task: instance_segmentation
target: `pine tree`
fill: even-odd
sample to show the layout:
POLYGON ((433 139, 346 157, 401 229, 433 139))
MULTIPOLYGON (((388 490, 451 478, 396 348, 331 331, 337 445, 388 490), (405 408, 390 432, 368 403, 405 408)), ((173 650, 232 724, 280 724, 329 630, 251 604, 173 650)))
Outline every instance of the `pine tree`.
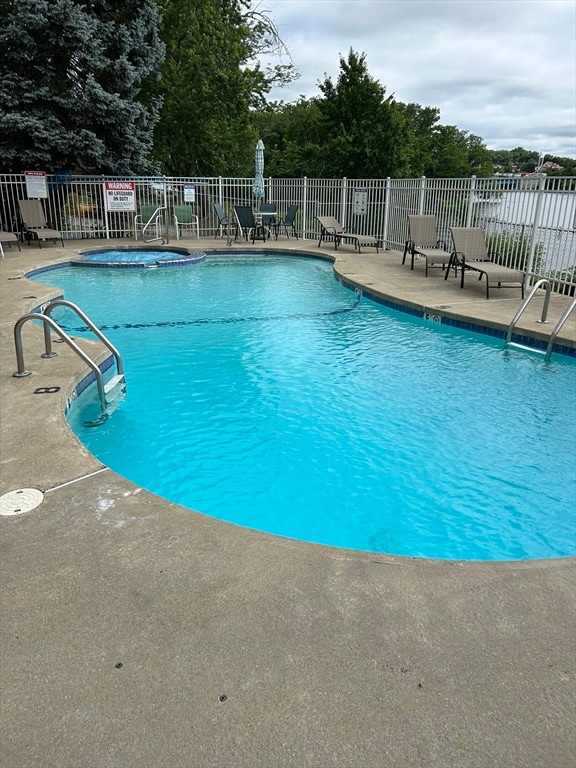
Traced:
POLYGON ((141 100, 142 85, 157 71, 163 58, 164 48, 158 37, 159 13, 155 0, 0 0, 2 27, 0 36, 0 170, 7 172, 40 169, 48 171, 64 168, 83 173, 130 174, 151 172, 152 132, 158 116, 159 100, 141 100))
POLYGON ((155 131, 155 153, 166 173, 176 175, 228 175, 250 173, 253 166, 254 148, 258 136, 253 123, 254 110, 262 106, 272 85, 289 82, 296 77, 292 64, 262 68, 258 59, 262 54, 273 58, 285 48, 273 23, 257 3, 254 9, 251 0, 158 0, 163 10, 160 36, 166 44, 166 55, 159 82, 152 84, 163 99, 161 116, 155 131))

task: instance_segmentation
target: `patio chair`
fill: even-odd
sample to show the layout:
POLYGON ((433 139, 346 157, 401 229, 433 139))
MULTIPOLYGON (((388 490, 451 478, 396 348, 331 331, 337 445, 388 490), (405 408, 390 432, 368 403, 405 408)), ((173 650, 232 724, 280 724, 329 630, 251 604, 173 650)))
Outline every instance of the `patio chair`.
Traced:
POLYGON ((0 254, 1 258, 5 258, 4 252, 2 244, 7 243, 11 246, 14 241, 18 246, 19 251, 21 250, 18 238, 14 233, 2 231, 0 229, 0 254))
POLYGON ((42 203, 40 199, 31 199, 27 200, 19 200, 19 205, 22 221, 24 225, 24 233, 28 240, 29 244, 33 236, 38 240, 39 248, 41 248, 41 240, 53 240, 55 244, 57 239, 61 239, 62 247, 64 247, 63 236, 61 232, 50 227, 46 219, 42 203))
POLYGON ((526 277, 524 272, 506 267, 493 261, 487 247, 483 231, 479 227, 459 228, 450 228, 454 247, 445 276, 445 280, 451 268, 461 269, 461 287, 464 287, 465 273, 472 271, 479 274, 478 280, 486 276, 486 298, 489 299, 489 289, 491 284, 500 287, 504 285, 519 285, 521 289, 521 295, 523 300, 526 277))
POLYGON ((198 216, 193 213, 191 205, 186 204, 184 205, 174 205, 173 214, 176 232, 176 237, 179 241, 182 230, 190 229, 192 233, 196 232, 196 238, 199 239, 199 221, 198 216))
POLYGON ((251 206, 239 205, 234 207, 237 224, 236 238, 238 238, 239 234, 242 233, 246 241, 251 238, 253 245, 256 239, 266 240, 266 227, 261 222, 257 223, 251 206))
POLYGON ((299 238, 294 227, 294 222, 299 207, 297 204, 289 206, 286 214, 284 218, 276 223, 275 228, 275 238, 278 239, 279 232, 283 228, 287 237, 290 238, 289 229, 297 240, 299 238))
POLYGON ((316 220, 320 223, 321 231, 318 246, 319 248, 323 241, 333 238, 336 250, 342 241, 349 241, 353 243, 356 251, 361 254, 361 245, 376 247, 377 254, 379 251, 379 240, 375 237, 348 232, 334 217, 318 216, 316 220))
POLYGON ((143 205, 140 210, 140 213, 135 216, 134 221, 134 229, 135 239, 138 239, 139 234, 143 236, 145 232, 148 237, 153 232, 155 238, 159 238, 162 225, 162 220, 161 213, 156 205, 143 205))
POLYGON ((427 215, 408 215, 408 221, 409 229, 408 238, 406 242, 402 261, 403 265, 409 252, 411 257, 411 270, 414 269, 415 256, 419 255, 425 257, 425 273, 427 278, 429 268, 439 266, 443 269, 450 260, 451 254, 447 251, 445 242, 438 239, 436 221, 435 216, 427 215))
POLYGON ((219 232, 217 231, 216 237, 221 236, 223 228, 227 230, 230 223, 229 219, 226 215, 222 206, 220 203, 213 203, 213 207, 215 212, 218 219, 219 232))

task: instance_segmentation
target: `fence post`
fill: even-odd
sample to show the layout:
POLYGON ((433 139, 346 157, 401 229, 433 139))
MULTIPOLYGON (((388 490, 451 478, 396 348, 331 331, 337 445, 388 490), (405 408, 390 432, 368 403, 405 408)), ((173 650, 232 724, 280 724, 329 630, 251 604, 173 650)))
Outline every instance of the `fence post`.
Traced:
POLYGON ((544 198, 544 193, 547 177, 545 173, 542 173, 539 179, 538 193, 532 228, 532 235, 530 245, 530 249, 526 269, 526 273, 528 280, 530 277, 533 269, 534 259, 537 241, 537 230, 539 229, 544 198))
POLYGON ((384 208, 384 219, 383 238, 383 242, 382 244, 383 250, 387 250, 387 241, 389 218, 391 189, 391 177, 387 177, 385 189, 386 189, 384 208))
MULTIPOLYGON (((99 191, 100 202, 100 206, 104 211, 105 223, 106 239, 109 240, 110 238, 110 223, 109 212, 107 208, 105 197, 105 183, 104 181, 96 186, 99 191)), ((135 195, 134 198, 135 201, 135 195)))
POLYGON ((302 236, 303 241, 306 239, 307 227, 307 178, 306 175, 303 179, 303 203, 302 236))
POLYGON ((477 177, 474 175, 472 175, 470 181, 470 187, 468 201, 466 219, 466 227, 471 227, 474 198, 477 177))
POLYGON ((419 196, 418 215, 422 215, 424 211, 425 190, 426 184, 426 177, 422 175, 421 179, 421 183, 419 196))
POLYGON ((342 183, 342 189, 341 212, 340 219, 342 223, 342 227, 345 229, 347 224, 346 219, 346 213, 347 191, 347 178, 343 176, 342 183))

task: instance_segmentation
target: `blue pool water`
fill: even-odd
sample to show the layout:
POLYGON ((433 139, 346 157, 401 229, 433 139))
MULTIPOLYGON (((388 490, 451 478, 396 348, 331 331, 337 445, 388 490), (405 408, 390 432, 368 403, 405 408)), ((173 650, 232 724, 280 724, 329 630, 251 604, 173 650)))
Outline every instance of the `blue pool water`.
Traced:
POLYGON ((183 248, 175 247, 158 249, 153 247, 133 247, 123 247, 119 249, 96 249, 83 252, 82 261, 88 266, 99 266, 106 264, 121 266, 146 266, 157 265, 162 266, 169 262, 180 261, 190 262, 203 260, 206 252, 200 251, 193 251, 183 248))
MULTIPOLYGON (((250 255, 209 258, 200 264, 180 268, 131 270, 66 268, 37 275, 38 281, 58 286, 96 322, 124 356, 128 396, 102 427, 87 429, 82 423, 98 414, 95 398, 83 395, 69 414, 71 425, 90 451, 108 466, 143 487, 193 509, 235 523, 284 536, 355 549, 420 557, 485 560, 563 556, 576 554, 575 362, 557 355, 547 364, 538 356, 519 351, 503 352, 503 342, 430 324, 384 308, 342 287, 333 277, 331 265, 320 260, 250 255)), ((73 335, 83 335, 77 318, 61 308, 53 314, 73 335)))

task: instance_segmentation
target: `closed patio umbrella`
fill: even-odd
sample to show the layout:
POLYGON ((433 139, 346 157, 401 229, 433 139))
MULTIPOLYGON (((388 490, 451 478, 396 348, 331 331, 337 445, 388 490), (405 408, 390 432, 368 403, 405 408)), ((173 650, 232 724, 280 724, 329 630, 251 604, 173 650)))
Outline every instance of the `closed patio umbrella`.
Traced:
POLYGON ((256 198, 264 198, 264 180, 263 176, 264 170, 264 145, 261 139, 257 141, 255 155, 255 175, 253 189, 253 193, 256 198))

